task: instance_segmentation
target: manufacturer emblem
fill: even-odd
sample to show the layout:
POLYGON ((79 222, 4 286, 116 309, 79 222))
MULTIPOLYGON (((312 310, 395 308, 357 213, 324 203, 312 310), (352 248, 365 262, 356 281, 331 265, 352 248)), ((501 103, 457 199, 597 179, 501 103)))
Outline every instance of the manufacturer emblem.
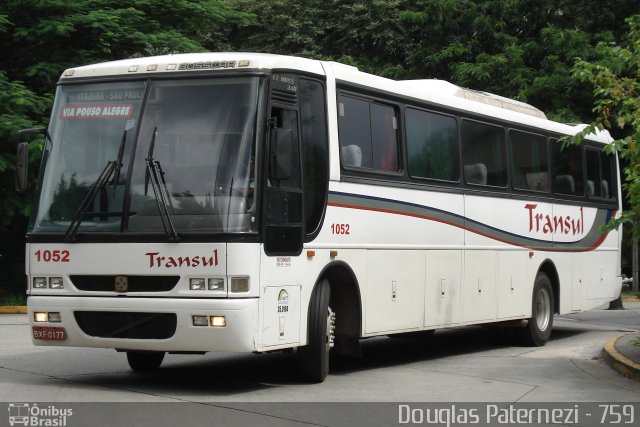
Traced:
POLYGON ((128 277, 126 276, 115 276, 115 291, 119 293, 124 293, 128 292, 128 277))

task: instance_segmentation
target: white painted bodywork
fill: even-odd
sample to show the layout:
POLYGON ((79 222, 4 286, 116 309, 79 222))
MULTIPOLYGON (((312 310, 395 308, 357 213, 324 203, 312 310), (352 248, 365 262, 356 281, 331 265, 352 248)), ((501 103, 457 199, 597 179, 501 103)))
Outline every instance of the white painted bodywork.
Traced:
MULTIPOLYGON (((27 273, 30 283, 33 277, 63 277, 66 287, 60 291, 30 289, 29 314, 32 324, 34 311, 60 311, 63 325, 69 337, 63 342, 33 341, 39 345, 60 345, 167 351, 265 351, 306 345, 307 312, 311 291, 325 268, 338 260, 352 269, 359 288, 362 308, 361 337, 526 318, 531 317, 531 298, 534 280, 542 262, 550 259, 557 268, 560 284, 560 313, 567 313, 593 308, 616 298, 620 292, 619 263, 620 232, 611 232, 598 247, 584 252, 558 252, 514 244, 470 229, 471 222, 507 233, 546 242, 571 243, 583 238, 596 217, 596 208, 584 208, 584 230, 575 234, 546 232, 532 228, 526 199, 507 199, 411 188, 398 188, 341 182, 338 136, 336 82, 348 82, 405 96, 568 135, 581 129, 452 95, 449 85, 399 82, 359 72, 356 68, 339 64, 280 56, 243 53, 212 54, 205 53, 134 59, 76 68, 63 74, 64 79, 140 74, 152 75, 148 67, 155 64, 157 73, 190 73, 166 68, 172 64, 224 61, 249 61, 248 70, 292 70, 326 77, 330 150, 330 193, 388 201, 404 206, 434 209, 461 220, 458 224, 398 211, 329 204, 320 233, 297 257, 268 257, 259 243, 197 243, 27 244, 27 273), (134 340, 95 338, 82 333, 73 319, 74 310, 172 312, 179 317, 175 336, 166 340, 134 340), (170 292, 129 294, 78 291, 68 278, 72 274, 136 275, 179 274, 178 285, 170 292), (217 294, 189 291, 189 277, 223 277, 228 285, 231 277, 249 277, 250 292, 217 294), (216 249, 219 261, 218 266, 179 267, 153 264, 150 252, 168 257, 209 256, 216 249), (191 322, 192 315, 226 315, 227 328, 194 327, 191 322), (44 262, 35 258, 37 250, 69 250, 68 263, 44 262), (349 224, 349 234, 333 234, 332 224, 349 224), (279 298, 283 289, 288 295, 285 313, 283 299, 279 298), (315 250, 315 256, 307 257, 307 250, 315 250)), ((576 216, 578 207, 535 202, 537 214, 576 216)), ((605 134, 593 139, 610 142, 605 134)))

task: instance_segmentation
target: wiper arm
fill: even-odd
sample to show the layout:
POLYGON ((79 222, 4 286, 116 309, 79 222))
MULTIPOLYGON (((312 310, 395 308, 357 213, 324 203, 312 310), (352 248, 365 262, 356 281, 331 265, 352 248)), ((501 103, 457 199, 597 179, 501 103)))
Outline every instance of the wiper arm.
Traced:
POLYGON ((112 191, 114 195, 116 190, 119 183, 120 176, 120 172, 122 168, 123 164, 122 164, 128 131, 129 130, 125 129, 122 136, 114 169, 114 175, 112 181, 112 191))
POLYGON ((108 161, 104 168, 83 199, 78 209, 65 234, 65 240, 70 241, 75 240, 75 236, 80 225, 90 205, 94 200, 96 196, 102 189, 113 173, 116 167, 116 161, 108 161))
POLYGON ((90 205, 98 194, 113 175, 112 183, 114 194, 120 177, 120 171, 122 167, 122 161, 124 154, 124 150, 128 131, 125 128, 118 151, 117 159, 107 162, 107 163, 97 179, 93 184, 88 192, 83 199, 76 213, 65 234, 65 240, 70 241, 75 240, 76 233, 85 216, 90 205))
POLYGON ((164 175, 160 162, 154 159, 153 154, 155 146, 155 142, 157 133, 157 126, 153 132, 152 141, 151 139, 148 155, 146 159, 145 190, 146 195, 149 181, 151 182, 151 186, 155 197, 163 227, 170 240, 180 240, 175 228, 172 219, 170 211, 174 211, 170 196, 168 192, 164 175))

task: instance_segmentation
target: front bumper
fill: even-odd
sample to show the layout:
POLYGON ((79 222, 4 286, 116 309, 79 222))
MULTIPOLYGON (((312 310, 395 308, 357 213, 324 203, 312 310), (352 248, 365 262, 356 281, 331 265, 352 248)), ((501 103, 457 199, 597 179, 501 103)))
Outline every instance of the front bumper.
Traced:
POLYGON ((35 338, 32 332, 32 340, 35 345, 107 348, 115 348, 121 350, 140 350, 178 352, 206 352, 213 351, 246 352, 256 351, 258 324, 259 300, 255 298, 237 299, 124 298, 120 297, 73 297, 51 296, 30 296, 27 301, 30 326, 41 326, 64 327, 66 331, 66 338, 61 341, 49 341, 35 338), (78 311, 118 313, 170 313, 176 316, 175 334, 166 339, 112 338, 91 336, 83 331, 78 324, 73 313, 78 311), (226 316, 226 327, 193 326, 192 315, 226 316), (34 312, 60 312, 62 322, 58 323, 34 323, 34 312))

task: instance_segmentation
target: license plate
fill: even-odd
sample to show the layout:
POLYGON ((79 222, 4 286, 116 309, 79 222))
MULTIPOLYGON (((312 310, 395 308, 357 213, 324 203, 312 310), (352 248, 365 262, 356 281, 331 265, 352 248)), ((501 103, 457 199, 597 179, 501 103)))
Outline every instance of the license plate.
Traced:
POLYGON ((35 326, 33 326, 32 329, 34 338, 39 340, 56 341, 62 341, 66 339, 66 331, 64 327, 35 326))

